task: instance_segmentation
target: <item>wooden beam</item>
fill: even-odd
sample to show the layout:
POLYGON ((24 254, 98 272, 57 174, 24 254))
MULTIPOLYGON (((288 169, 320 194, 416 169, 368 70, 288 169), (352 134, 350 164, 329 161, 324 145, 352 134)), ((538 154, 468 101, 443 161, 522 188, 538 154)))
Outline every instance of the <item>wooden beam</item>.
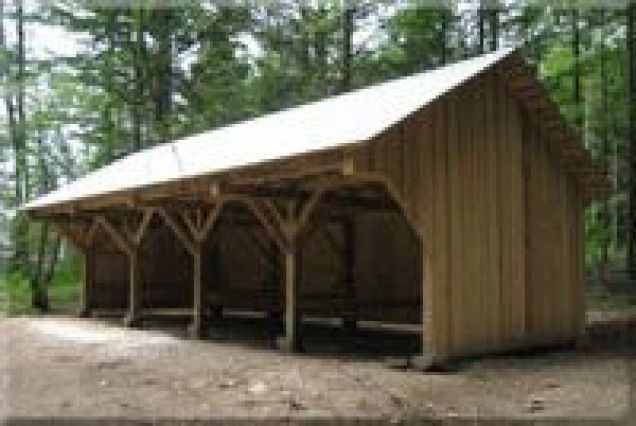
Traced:
POLYGON ((284 234, 286 234, 283 227, 283 224, 277 217, 273 220, 267 217, 266 211, 273 215, 277 211, 276 209, 270 210, 267 203, 261 203, 249 198, 244 198, 243 202, 261 223, 271 239, 276 242, 280 249, 284 249, 287 244, 285 240, 284 234))
POLYGON ((143 215, 141 222, 139 226, 133 233, 131 237, 132 241, 134 245, 140 245, 143 238, 148 228, 152 218, 155 212, 155 209, 151 207, 146 207, 148 208, 144 208, 143 215))
POLYGON ((107 220, 105 216, 101 215, 96 218, 96 222, 107 234, 118 248, 120 250, 127 255, 130 256, 133 250, 132 245, 128 242, 123 234, 119 231, 107 220))
POLYGON ((190 235, 193 239, 197 239, 198 233, 198 227, 188 213, 188 212, 184 211, 180 211, 179 214, 180 215, 190 234, 190 235))
POLYGON ((87 233, 86 238, 86 245, 88 246, 92 245, 95 236, 100 225, 98 221, 94 218, 92 223, 87 233))
POLYGON ((127 315, 124 320, 124 324, 129 327, 137 326, 139 319, 139 313, 141 306, 140 300, 141 292, 141 282, 139 258, 139 252, 138 247, 134 247, 128 255, 129 271, 129 303, 127 315))
POLYGON ((284 249, 285 269, 285 318, 285 335, 278 341, 280 349, 287 352, 296 352, 302 350, 301 321, 299 306, 300 268, 301 263, 301 252, 300 247, 297 241, 291 241, 284 249))
POLYGON ((195 251, 193 254, 193 312, 191 328, 191 338, 199 339, 203 337, 203 313, 205 296, 204 291, 204 287, 202 281, 202 272, 203 268, 202 263, 202 252, 200 244, 195 244, 195 251))
POLYGON ((208 214, 205 220, 201 226, 198 231, 197 238, 199 242, 203 242, 207 237, 214 227, 216 223, 222 212, 223 206, 224 208, 224 203, 217 203, 208 214))
POLYGON ((203 272, 203 263, 202 246, 218 219, 227 200, 221 200, 216 203, 208 214, 204 222, 200 216, 195 220, 184 211, 180 211, 180 215, 184 223, 187 230, 182 229, 166 210, 160 208, 158 212, 168 227, 172 229, 176 236, 184 245, 192 256, 193 262, 193 297, 192 320, 190 327, 190 333, 192 338, 198 339, 204 337, 203 312, 205 307, 206 291, 202 278, 203 272))
POLYGON ((166 225, 171 229, 175 236, 183 245, 190 254, 194 256, 196 253, 196 249, 192 240, 188 235, 179 225, 165 209, 159 207, 156 211, 163 220, 166 225))
POLYGON ((144 308, 140 310, 140 317, 186 317, 191 316, 192 312, 192 308, 186 307, 188 308, 144 308))
POLYGON ((309 199, 302 205, 298 219, 294 221, 295 225, 293 226, 289 226, 288 232, 298 234, 306 225, 309 220, 312 213, 328 191, 337 187, 337 184, 327 184, 316 189, 309 199))
POLYGON ((88 247, 87 240, 87 234, 89 226, 84 226, 74 225, 70 223, 65 223, 57 221, 52 221, 51 223, 57 232, 65 239, 71 243, 74 247, 80 251, 84 251, 88 247), (79 227, 81 229, 76 229, 79 227))
POLYGON ((124 320, 125 326, 133 326, 137 325, 139 318, 139 312, 141 305, 140 294, 141 296, 141 279, 139 259, 140 253, 139 246, 154 212, 152 209, 148 209, 144 213, 140 226, 136 230, 126 233, 122 230, 118 230, 104 215, 98 215, 94 222, 101 227, 106 232, 117 247, 126 255, 128 260, 129 286, 129 301, 128 312, 124 320))

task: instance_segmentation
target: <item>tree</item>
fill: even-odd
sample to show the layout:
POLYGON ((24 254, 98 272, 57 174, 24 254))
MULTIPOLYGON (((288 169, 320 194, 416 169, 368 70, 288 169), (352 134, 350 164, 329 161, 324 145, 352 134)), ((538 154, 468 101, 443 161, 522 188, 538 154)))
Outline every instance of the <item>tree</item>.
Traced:
POLYGON ((343 14, 343 30, 342 63, 342 70, 341 91, 345 92, 350 90, 352 81, 351 72, 352 74, 352 56, 355 7, 348 5, 346 5, 343 14))
POLYGON ((628 202, 628 243, 627 268, 633 275, 636 279, 636 26, 636 4, 630 1, 628 5, 627 16, 627 52, 629 60, 629 87, 628 85, 629 95, 628 99, 629 105, 629 109, 628 164, 629 185, 628 202))

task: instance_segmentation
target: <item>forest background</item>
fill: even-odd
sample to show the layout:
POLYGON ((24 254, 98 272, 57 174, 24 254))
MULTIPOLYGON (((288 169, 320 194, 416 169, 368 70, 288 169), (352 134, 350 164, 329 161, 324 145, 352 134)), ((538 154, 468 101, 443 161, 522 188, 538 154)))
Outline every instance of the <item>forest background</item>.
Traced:
MULTIPOLYGON (((551 96, 597 160, 607 170, 613 189, 607 198, 591 205, 586 214, 586 267, 590 283, 611 288, 613 276, 636 275, 636 3, 631 1, 445 0, 320 1, 92 0, 0 0, 0 308, 15 313, 68 305, 76 298, 80 267, 74 255, 47 224, 35 223, 15 211, 17 206, 122 156, 163 142, 393 78, 430 69, 501 48, 517 46, 537 72, 551 96)), ((636 305, 635 289, 625 303, 636 305)))

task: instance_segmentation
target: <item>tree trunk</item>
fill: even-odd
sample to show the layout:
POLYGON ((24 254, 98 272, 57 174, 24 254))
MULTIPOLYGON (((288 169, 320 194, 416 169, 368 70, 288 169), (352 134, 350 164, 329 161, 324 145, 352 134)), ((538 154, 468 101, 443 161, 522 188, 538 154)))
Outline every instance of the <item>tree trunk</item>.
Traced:
POLYGON ((25 94, 25 58, 24 25, 23 0, 16 0, 16 22, 17 44, 17 63, 18 67, 17 76, 17 86, 16 107, 18 124, 17 131, 18 129, 19 154, 17 159, 20 163, 16 166, 21 169, 22 179, 19 186, 21 186, 21 197, 17 200, 20 204, 24 202, 28 199, 28 172, 26 152, 26 131, 25 108, 24 102, 25 94))
POLYGON ((445 65, 448 60, 447 41, 447 37, 449 16, 448 9, 444 7, 440 9, 440 31, 439 36, 440 58, 440 65, 445 65))
POLYGON ((48 267, 45 271, 43 275, 42 283, 42 287, 47 295, 47 304, 48 302, 48 289, 53 278, 55 273, 56 266, 58 262, 61 248, 61 239, 59 235, 56 235, 52 245, 50 258, 48 263, 48 267))
POLYGON ((344 11, 343 18, 343 41, 342 50, 343 54, 342 69, 341 92, 345 92, 351 89, 352 48, 353 26, 353 22, 355 11, 354 6, 347 5, 344 11))
POLYGON ((46 289, 43 288, 42 281, 44 264, 49 233, 49 226, 48 221, 42 224, 38 248, 36 264, 31 275, 30 284, 31 291, 32 307, 44 312, 49 310, 49 306, 48 295, 46 289))
MULTIPOLYGON (((605 39, 606 35, 606 11, 603 9, 599 10, 601 31, 599 65, 601 92, 602 115, 601 132, 601 156, 604 169, 609 171, 609 160, 610 154, 608 132, 608 119, 609 109, 607 87, 608 83, 606 53, 605 39)), ((611 240, 611 217, 610 202, 609 198, 604 198, 601 208, 601 228, 602 233, 601 258, 601 269, 603 281, 607 278, 607 269, 609 265, 609 247, 611 240)))
MULTIPOLYGON (((48 222, 39 227, 40 236, 36 259, 34 267, 30 267, 31 275, 30 284, 31 288, 32 306, 37 309, 44 312, 49 311, 48 284, 51 278, 45 270, 45 268, 50 269, 55 267, 49 264, 57 262, 59 247, 54 247, 54 253, 50 258, 48 268, 46 265, 47 249, 49 248, 49 237, 50 231, 48 222)), ((42 133, 40 128, 37 140, 37 153, 40 179, 39 182, 39 194, 47 193, 52 187, 52 177, 47 162, 42 133)), ((56 244, 59 244, 59 236, 56 244)))
POLYGON ((571 21, 572 27, 572 49, 574 61, 573 68, 573 97, 575 116, 575 123, 578 131, 581 132, 583 131, 582 111, 581 80, 580 58, 581 54, 580 49, 580 37, 579 14, 579 10, 575 8, 572 11, 571 21))
POLYGON ((107 164, 111 162, 115 156, 114 144, 119 141, 115 134, 114 110, 113 93, 113 66, 111 61, 115 54, 115 41, 114 37, 116 25, 115 18, 115 9, 107 11, 107 41, 108 45, 107 50, 108 51, 105 63, 104 76, 105 90, 108 97, 107 101, 104 106, 103 119, 106 127, 105 148, 105 155, 104 162, 107 164))
POLYGON ((144 147, 144 143, 142 133, 142 112, 145 104, 144 99, 144 80, 143 65, 144 57, 143 53, 145 49, 143 19, 144 11, 140 8, 133 11, 133 17, 135 28, 135 45, 133 58, 134 80, 134 87, 135 97, 133 101, 132 110, 133 140, 133 151, 139 151, 144 147))
POLYGON ((490 38, 490 50, 495 52, 498 48, 499 44, 499 5, 494 1, 489 12, 489 16, 490 38))
POLYGON ((479 54, 483 54, 485 51, 485 13, 484 0, 480 0, 477 19, 478 19, 478 28, 479 32, 478 36, 479 40, 478 51, 479 54))
MULTIPOLYGON (((22 0, 15 0, 16 14, 17 54, 17 73, 15 81, 15 106, 12 99, 7 98, 7 106, 13 142, 15 175, 15 205, 20 207, 28 198, 28 167, 26 149, 26 127, 24 97, 25 85, 24 79, 25 75, 24 21, 22 0)), ((28 270, 29 257, 28 236, 28 224, 23 214, 18 213, 13 221, 14 267, 26 274, 28 270)))
POLYGON ((170 136, 170 115, 172 107, 171 103, 172 91, 172 51, 173 47, 171 33, 172 10, 168 8, 161 8, 156 10, 155 22, 157 34, 158 44, 156 78, 156 83, 154 88, 155 104, 155 136, 158 142, 165 142, 169 140, 170 136))
POLYGON ((629 182, 628 207, 628 249, 627 268, 630 272, 631 276, 636 279, 636 39, 635 27, 636 21, 636 5, 630 2, 628 7, 627 26, 627 36, 629 64, 629 91, 628 95, 629 101, 629 130, 628 163, 629 182))

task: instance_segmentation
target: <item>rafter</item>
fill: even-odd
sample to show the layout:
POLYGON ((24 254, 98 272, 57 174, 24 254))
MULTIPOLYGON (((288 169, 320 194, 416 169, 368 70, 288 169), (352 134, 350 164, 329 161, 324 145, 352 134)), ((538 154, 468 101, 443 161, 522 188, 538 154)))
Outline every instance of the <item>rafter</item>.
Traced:
POLYGON ((193 241, 177 222, 174 219, 170 214, 170 213, 163 208, 157 208, 157 214, 162 218, 164 223, 171 229, 175 236, 183 245, 190 254, 194 256, 197 252, 193 241))
POLYGON ((111 224, 105 216, 101 215, 96 218, 96 222, 107 234, 111 239, 116 246, 123 252, 128 255, 132 254, 132 247, 121 232, 117 230, 115 226, 111 224))

